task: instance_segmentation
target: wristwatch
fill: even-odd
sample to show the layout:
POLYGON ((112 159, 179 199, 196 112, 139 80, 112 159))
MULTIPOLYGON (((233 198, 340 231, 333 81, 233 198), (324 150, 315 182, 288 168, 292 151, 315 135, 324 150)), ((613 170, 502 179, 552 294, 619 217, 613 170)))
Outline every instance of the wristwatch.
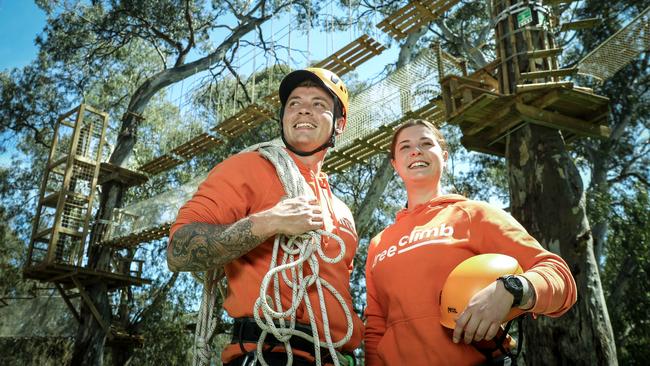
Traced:
POLYGON ((521 280, 517 276, 513 275, 505 275, 496 279, 502 281, 504 286, 507 291, 511 293, 514 297, 512 308, 517 307, 521 305, 523 294, 523 285, 521 280))

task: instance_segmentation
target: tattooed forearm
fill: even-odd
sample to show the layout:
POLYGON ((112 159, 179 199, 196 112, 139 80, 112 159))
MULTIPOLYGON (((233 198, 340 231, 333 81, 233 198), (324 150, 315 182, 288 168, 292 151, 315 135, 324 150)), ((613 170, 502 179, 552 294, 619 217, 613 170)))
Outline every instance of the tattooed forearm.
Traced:
POLYGON ((186 224, 176 231, 171 242, 169 243, 167 261, 171 271, 203 271, 222 266, 246 253, 264 241, 266 238, 255 235, 252 230, 252 221, 247 217, 231 225, 219 225, 200 223, 186 224))

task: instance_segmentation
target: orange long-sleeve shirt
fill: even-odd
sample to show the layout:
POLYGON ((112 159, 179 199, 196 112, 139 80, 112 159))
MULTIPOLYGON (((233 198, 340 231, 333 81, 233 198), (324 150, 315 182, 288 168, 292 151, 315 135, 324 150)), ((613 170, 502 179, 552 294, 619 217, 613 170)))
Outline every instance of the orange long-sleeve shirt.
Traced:
POLYGON ((458 195, 443 195, 410 211, 404 209, 397 214, 396 222, 372 239, 369 247, 366 268, 367 297, 365 345, 366 365, 475 365, 485 361, 485 357, 471 345, 453 343, 449 332, 440 324, 439 297, 443 285, 449 273, 463 260, 481 253, 502 253, 516 258, 524 271, 524 275, 535 288, 537 301, 531 312, 559 317, 576 302, 576 285, 567 265, 559 256, 546 250, 510 215, 483 202, 472 201, 458 195))
MULTIPOLYGON (((248 152, 235 155, 218 164, 199 187, 194 196, 179 211, 176 221, 170 229, 170 239, 181 226, 190 223, 230 224, 250 215, 270 208, 277 204, 285 193, 273 165, 256 152, 248 152)), ((319 275, 337 289, 351 311, 352 301, 349 289, 349 277, 357 247, 357 237, 352 215, 347 206, 332 194, 325 173, 315 175, 290 153, 323 209, 325 228, 342 238, 346 246, 344 260, 334 264, 321 262, 319 275)), ((252 317, 254 304, 259 295, 262 279, 268 271, 272 255, 274 236, 241 257, 225 265, 225 271, 228 282, 228 294, 223 305, 231 317, 252 317)), ((329 291, 325 291, 325 301, 333 341, 342 339, 347 331, 347 322, 340 304, 329 291)), ((349 352, 358 347, 363 336, 364 324, 352 310, 353 322, 352 338, 343 348, 349 352)), ((324 339, 322 316, 315 286, 311 286, 308 293, 316 317, 320 338, 324 339)), ((338 243, 325 237, 322 244, 325 254, 334 258, 339 252, 338 243)), ((222 354, 222 361, 228 362, 242 353, 238 345, 229 345, 222 354)), ((284 282, 280 280, 283 308, 290 308, 292 291, 284 282)), ((307 311, 302 304, 297 310, 297 321, 304 324, 310 324, 307 311)), ((255 349, 255 344, 245 344, 248 350, 255 349)), ((280 249, 279 259, 284 252, 280 249)))

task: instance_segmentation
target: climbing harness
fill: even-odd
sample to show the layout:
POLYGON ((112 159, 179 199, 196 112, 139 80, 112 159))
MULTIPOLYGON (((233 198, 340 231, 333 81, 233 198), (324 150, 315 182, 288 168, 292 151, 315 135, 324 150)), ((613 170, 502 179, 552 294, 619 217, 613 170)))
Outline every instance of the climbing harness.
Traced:
POLYGON ((510 328, 515 319, 509 321, 492 340, 488 341, 472 342, 472 344, 487 360, 478 366, 516 366, 518 357, 521 353, 522 346, 524 341, 523 326, 523 316, 520 316, 516 318, 517 326, 518 338, 516 342, 516 351, 514 352, 513 340, 508 335, 510 328))
MULTIPOLYGON (((345 245, 341 238, 330 232, 319 229, 295 236, 276 235, 269 271, 262 280, 259 297, 255 303, 253 313, 255 322, 261 330, 254 358, 262 365, 267 366, 264 347, 267 336, 272 336, 284 347, 287 357, 287 366, 293 365, 292 338, 297 337, 310 342, 313 346, 316 366, 322 365, 321 346, 328 351, 334 365, 350 365, 350 358, 336 351, 350 340, 353 329, 351 312, 341 294, 327 281, 319 276, 320 261, 333 264, 343 260, 345 253, 345 245), (345 315, 347 326, 347 333, 340 339, 336 340, 332 339, 324 294, 327 290, 338 302, 345 315), (308 295, 309 290, 314 284, 318 295, 324 340, 320 339, 319 331, 315 313, 308 295), (340 250, 335 257, 328 257, 321 246, 322 237, 332 238, 338 245, 340 250), (280 280, 291 289, 291 304, 288 309, 283 309, 280 291, 280 280), (304 304, 310 323, 310 332, 296 322, 298 308, 304 304), (280 249, 283 253, 280 259, 280 249)), ((218 271, 212 270, 206 273, 204 290, 196 332, 194 365, 204 366, 209 364, 213 352, 209 345, 214 335, 217 322, 214 313, 214 307, 218 277, 218 271)), ((287 153, 280 141, 276 140, 251 146, 243 151, 257 151, 274 165, 287 197, 291 198, 301 196, 311 191, 292 158, 287 153)))

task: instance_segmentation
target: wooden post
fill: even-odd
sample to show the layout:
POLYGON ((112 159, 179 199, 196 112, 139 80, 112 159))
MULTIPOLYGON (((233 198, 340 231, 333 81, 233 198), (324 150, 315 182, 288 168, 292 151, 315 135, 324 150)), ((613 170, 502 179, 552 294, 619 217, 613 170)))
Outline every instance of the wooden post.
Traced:
POLYGON ((555 44, 551 42, 553 36, 550 32, 548 11, 538 3, 533 3, 522 0, 493 0, 493 15, 496 26, 495 30, 497 54, 501 61, 499 68, 500 93, 505 94, 516 94, 518 85, 557 79, 556 75, 552 74, 548 76, 532 74, 525 79, 521 75, 538 71, 548 71, 557 69, 557 53, 546 53, 544 58, 531 56, 536 52, 547 50, 555 44), (541 64, 535 61, 542 59, 541 64))

